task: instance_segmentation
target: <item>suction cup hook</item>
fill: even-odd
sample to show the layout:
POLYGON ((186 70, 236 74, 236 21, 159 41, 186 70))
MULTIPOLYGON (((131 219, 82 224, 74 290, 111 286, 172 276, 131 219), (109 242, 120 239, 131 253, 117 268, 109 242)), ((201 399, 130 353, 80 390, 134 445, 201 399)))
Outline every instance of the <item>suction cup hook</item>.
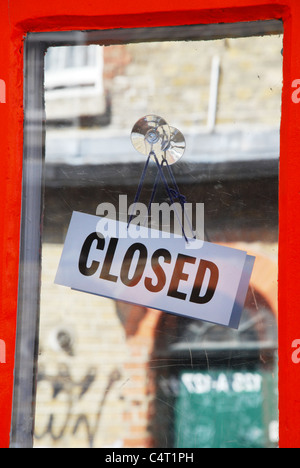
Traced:
MULTIPOLYGON (((131 135, 131 140, 134 147, 137 151, 147 156, 147 160, 145 164, 134 200, 134 208, 138 202, 145 179, 149 164, 150 158, 156 163, 157 169, 157 173, 148 208, 148 215, 150 212, 150 208, 154 200, 160 178, 161 178, 172 205, 176 199, 178 199, 184 213, 186 198, 181 194, 170 166, 180 160, 185 151, 186 145, 185 139, 183 135, 178 129, 169 126, 165 120, 158 116, 154 115, 147 115, 137 121, 132 130, 131 135), (173 186, 169 186, 167 179, 164 173, 164 163, 167 167, 167 172, 173 186)), ((184 227, 176 210, 175 210, 178 220, 181 225, 183 236, 188 243, 188 239, 185 233, 184 227)), ((128 225, 129 226, 133 218, 131 213, 128 225)), ((188 219, 191 232, 193 233, 192 225, 188 219)))
POLYGON ((153 150, 156 154, 159 154, 167 148, 170 142, 170 129, 166 121, 162 118, 158 116, 154 115, 147 115, 137 121, 132 130, 131 136, 131 140, 133 145, 136 150, 142 154, 147 155, 153 150))
POLYGON ((163 147, 161 152, 157 154, 157 158, 160 163, 166 160, 169 165, 174 164, 179 161, 182 157, 185 151, 186 146, 186 142, 184 137, 182 133, 178 129, 173 127, 169 127, 170 131, 170 139, 168 144, 164 149, 163 147))

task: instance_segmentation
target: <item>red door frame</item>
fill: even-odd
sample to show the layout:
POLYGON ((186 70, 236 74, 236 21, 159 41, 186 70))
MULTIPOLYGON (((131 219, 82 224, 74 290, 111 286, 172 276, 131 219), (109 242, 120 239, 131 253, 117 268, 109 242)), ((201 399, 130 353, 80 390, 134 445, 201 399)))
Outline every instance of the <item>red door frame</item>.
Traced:
POLYGON ((0 93, 0 272, 0 339, 2 350, 0 364, 0 448, 9 447, 10 436, 14 369, 20 230, 22 177, 23 137, 23 50, 24 38, 28 32, 146 27, 248 21, 275 19, 284 19, 284 56, 279 197, 280 234, 279 241, 279 386, 280 448, 300 448, 300 399, 297 392, 300 387, 300 369, 297 348, 300 339, 299 300, 300 268, 300 250, 298 246, 300 234, 300 153, 298 142, 300 138, 300 108, 297 90, 300 84, 300 61, 300 0, 200 0, 154 0, 145 3, 134 0, 108 2, 71 0, 44 2, 36 0, 0 0, 0 93))

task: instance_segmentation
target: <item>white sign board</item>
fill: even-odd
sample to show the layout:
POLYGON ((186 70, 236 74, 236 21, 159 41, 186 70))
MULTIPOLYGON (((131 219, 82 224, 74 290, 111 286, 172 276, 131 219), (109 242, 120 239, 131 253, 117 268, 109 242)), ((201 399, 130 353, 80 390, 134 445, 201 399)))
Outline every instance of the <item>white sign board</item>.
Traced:
POLYGON ((128 231, 125 223, 86 214, 74 212, 70 224, 56 277, 55 283, 77 290, 160 310, 170 313, 202 320, 234 328, 238 328, 255 258, 243 251, 206 242, 199 242, 198 248, 191 248, 182 237, 169 234, 167 239, 161 232, 131 225, 128 231))

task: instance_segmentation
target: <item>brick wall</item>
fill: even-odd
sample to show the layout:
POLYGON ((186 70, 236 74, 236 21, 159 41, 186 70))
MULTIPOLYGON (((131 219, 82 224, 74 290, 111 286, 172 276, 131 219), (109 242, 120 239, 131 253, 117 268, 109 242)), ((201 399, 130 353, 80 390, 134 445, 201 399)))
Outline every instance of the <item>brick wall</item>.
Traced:
POLYGON ((282 76, 282 35, 261 37, 219 40, 207 42, 176 42, 131 44, 126 46, 112 46, 105 48, 104 60, 104 87, 111 93, 112 115, 111 127, 116 128, 127 128, 129 120, 134 122, 144 115, 153 113, 161 116, 184 129, 206 125, 208 108, 212 61, 215 56, 220 57, 220 77, 218 97, 217 124, 260 124, 277 126, 280 119, 282 76))

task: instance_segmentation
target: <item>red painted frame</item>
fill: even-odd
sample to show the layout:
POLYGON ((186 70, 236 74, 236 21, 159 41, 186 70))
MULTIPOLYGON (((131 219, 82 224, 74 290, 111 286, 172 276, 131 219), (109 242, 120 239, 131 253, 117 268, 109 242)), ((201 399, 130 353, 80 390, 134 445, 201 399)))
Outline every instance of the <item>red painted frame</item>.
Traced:
POLYGON ((23 46, 26 33, 38 31, 76 30, 144 27, 276 19, 284 19, 284 56, 279 196, 280 226, 279 251, 279 380, 280 448, 300 447, 300 398, 297 393, 300 386, 300 368, 292 357, 294 340, 300 340, 299 300, 300 262, 300 153, 298 142, 300 135, 300 106, 292 98, 294 80, 300 79, 300 0, 181 0, 153 0, 149 2, 141 2, 134 0, 108 2, 71 0, 44 2, 36 0, 0 0, 0 79, 6 83, 6 99, 0 98, 0 272, 0 339, 6 343, 6 363, 0 363, 0 447, 9 447, 13 388, 17 303, 22 177, 23 137, 23 46))

